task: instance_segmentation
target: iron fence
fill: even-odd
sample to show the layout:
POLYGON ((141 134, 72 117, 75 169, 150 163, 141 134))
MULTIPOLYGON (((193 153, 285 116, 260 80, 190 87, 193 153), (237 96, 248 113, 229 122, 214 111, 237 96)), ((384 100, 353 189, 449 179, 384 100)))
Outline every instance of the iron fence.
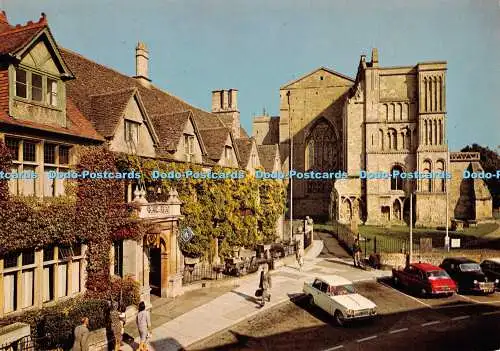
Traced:
MULTIPOLYGON (((336 237, 339 242, 348 252, 352 254, 352 249, 355 239, 359 239, 361 248, 365 257, 367 257, 371 254, 384 252, 391 253, 409 253, 410 240, 402 238, 372 235, 366 235, 354 234, 349 226, 337 222, 333 222, 332 225, 333 228, 331 233, 336 237)), ((420 249, 420 242, 418 238, 413 238, 413 251, 417 253, 420 249)))
POLYGON ((0 351, 33 351, 58 350, 62 350, 62 348, 54 348, 52 347, 48 348, 45 346, 49 344, 47 338, 41 338, 35 339, 30 336, 26 336, 16 341, 5 344, 0 345, 0 351))
POLYGON ((234 263, 227 263, 216 265, 204 262, 196 264, 185 264, 182 273, 183 278, 182 283, 185 285, 198 282, 220 280, 231 278, 238 276, 256 272, 260 266, 265 263, 269 264, 270 269, 274 269, 274 262, 285 257, 291 256, 296 254, 296 242, 290 243, 277 243, 273 244, 270 252, 270 256, 266 256, 262 253, 259 255, 256 253, 250 257, 242 257, 241 261, 236 260, 234 263))
POLYGON ((184 269, 183 276, 183 284, 188 284, 200 281, 213 280, 217 280, 229 278, 230 276, 223 273, 226 265, 215 265, 203 263, 195 266, 190 266, 186 265, 184 269))

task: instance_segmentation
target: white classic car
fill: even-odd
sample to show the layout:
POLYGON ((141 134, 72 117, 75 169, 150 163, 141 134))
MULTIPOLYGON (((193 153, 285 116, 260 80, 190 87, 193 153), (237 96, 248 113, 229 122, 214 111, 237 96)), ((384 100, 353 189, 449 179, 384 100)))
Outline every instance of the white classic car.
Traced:
POLYGON ((348 321, 373 318, 377 315, 376 304, 370 300, 357 293, 351 281, 339 276, 332 275, 328 276, 316 277, 313 282, 304 282, 303 291, 307 297, 310 304, 315 305, 335 317, 336 323, 342 326, 348 321))

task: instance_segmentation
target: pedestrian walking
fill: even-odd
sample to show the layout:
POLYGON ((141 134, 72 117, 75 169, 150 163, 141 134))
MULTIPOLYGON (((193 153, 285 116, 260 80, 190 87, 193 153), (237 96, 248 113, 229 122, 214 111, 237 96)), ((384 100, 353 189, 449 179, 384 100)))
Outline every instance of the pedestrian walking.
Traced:
POLYGON ((147 341, 151 336, 151 325, 149 312, 145 309, 145 302, 141 301, 138 308, 139 311, 136 320, 137 325, 140 337, 140 342, 138 351, 148 351, 147 341))
POLYGON ((89 320, 86 316, 81 319, 81 324, 76 327, 74 331, 74 343, 72 349, 72 351, 88 351, 89 349, 88 340, 89 334, 89 330, 88 328, 89 324, 89 320))
POLYGON ((266 264, 261 272, 260 279, 259 287, 262 291, 261 307, 262 305, 264 307, 266 299, 269 303, 270 302, 271 296, 270 290, 272 287, 272 283, 268 265, 266 264))
POLYGON ((300 241, 297 241, 296 248, 296 256, 297 262, 299 266, 299 270, 302 271, 303 263, 304 265, 303 253, 303 249, 300 241))
POLYGON ((112 308, 110 313, 111 327, 113 333, 115 344, 114 350, 119 351, 120 349, 121 344, 122 340, 122 324, 121 315, 118 309, 118 303, 114 302, 112 304, 112 308))
POLYGON ((357 267, 361 268, 361 251, 362 253, 361 247, 359 243, 359 239, 355 239, 352 250, 353 254, 354 262, 354 266, 357 267))

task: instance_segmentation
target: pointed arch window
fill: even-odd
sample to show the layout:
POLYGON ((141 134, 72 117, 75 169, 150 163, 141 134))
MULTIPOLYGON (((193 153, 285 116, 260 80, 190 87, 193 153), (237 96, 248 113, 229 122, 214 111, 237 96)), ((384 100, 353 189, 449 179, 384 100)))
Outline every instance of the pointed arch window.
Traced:
POLYGON ((336 148, 337 140, 335 132, 332 126, 327 121, 322 120, 312 130, 308 138, 306 149, 306 170, 332 170, 336 169, 338 162, 336 148))
MULTIPOLYGON (((331 124, 324 119, 321 119, 312 129, 306 141, 305 160, 306 158, 305 167, 307 171, 313 170, 318 171, 331 171, 337 169, 339 164, 337 148, 337 139, 335 131, 331 124)), ((329 193, 331 190, 331 182, 319 180, 317 181, 307 181, 307 193, 329 193)))

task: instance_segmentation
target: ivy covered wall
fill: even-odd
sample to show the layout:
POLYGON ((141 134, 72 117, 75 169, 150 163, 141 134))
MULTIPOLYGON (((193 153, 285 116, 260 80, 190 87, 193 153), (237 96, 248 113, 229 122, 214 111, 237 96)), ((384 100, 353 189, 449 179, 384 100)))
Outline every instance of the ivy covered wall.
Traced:
MULTIPOLYGON (((165 200, 164 196, 171 187, 175 187, 182 202, 181 210, 184 217, 180 226, 190 226, 196 234, 192 240, 182 245, 184 255, 194 257, 202 256, 210 260, 213 253, 212 246, 214 239, 218 238, 221 243, 219 254, 223 257, 231 255, 233 246, 253 247, 257 244, 272 243, 276 238, 276 229, 278 220, 283 213, 285 204, 284 186, 280 181, 256 179, 248 173, 243 179, 199 179, 183 177, 179 179, 153 179, 151 174, 154 170, 167 173, 172 171, 181 172, 189 170, 196 172, 203 172, 202 166, 197 165, 140 158, 135 156, 121 155, 117 163, 120 171, 132 171, 141 172, 146 189, 148 201, 165 200)), ((211 172, 231 172, 236 170, 214 166, 211 172)))

